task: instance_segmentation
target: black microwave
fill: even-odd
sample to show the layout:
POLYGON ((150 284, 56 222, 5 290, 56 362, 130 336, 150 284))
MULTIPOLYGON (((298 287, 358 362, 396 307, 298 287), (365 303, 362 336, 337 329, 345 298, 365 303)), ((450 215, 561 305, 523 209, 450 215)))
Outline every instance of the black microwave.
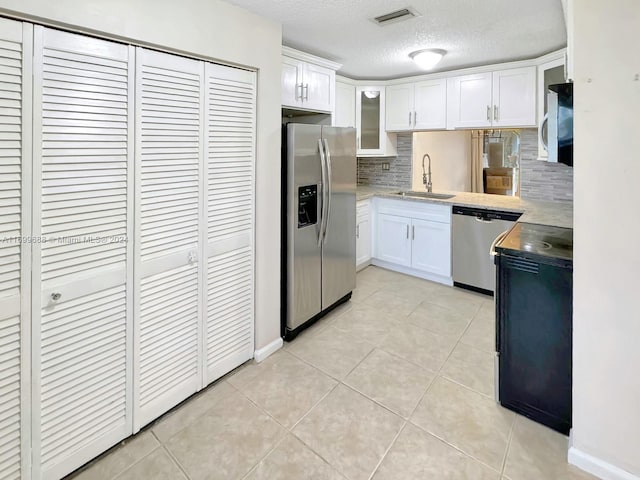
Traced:
POLYGON ((559 84, 549 85, 549 89, 547 95, 547 100, 548 112, 545 116, 540 128, 540 137, 544 146, 548 153, 548 162, 561 163, 573 167, 573 83, 559 84), (546 135, 544 135, 544 130, 546 124, 546 135))

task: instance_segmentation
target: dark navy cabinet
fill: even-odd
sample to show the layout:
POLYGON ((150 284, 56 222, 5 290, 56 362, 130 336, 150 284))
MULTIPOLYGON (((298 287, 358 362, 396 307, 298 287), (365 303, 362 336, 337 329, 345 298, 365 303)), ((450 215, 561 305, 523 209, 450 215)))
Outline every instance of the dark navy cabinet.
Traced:
POLYGON ((497 348, 499 356, 499 400, 502 405, 564 434, 568 434, 571 426, 572 382, 572 261, 567 259, 548 258, 527 254, 519 255, 503 250, 496 259, 497 269, 497 292, 496 297, 497 319, 497 348))

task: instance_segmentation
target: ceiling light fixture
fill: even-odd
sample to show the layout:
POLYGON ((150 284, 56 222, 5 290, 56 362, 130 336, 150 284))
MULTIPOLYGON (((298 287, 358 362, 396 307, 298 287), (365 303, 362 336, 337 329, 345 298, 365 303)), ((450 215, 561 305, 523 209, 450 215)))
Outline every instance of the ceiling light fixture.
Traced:
POLYGON ((409 56, 419 67, 425 70, 429 70, 434 68, 441 60, 447 52, 441 49, 423 49, 410 53, 409 56))
POLYGON ((368 98, 370 99, 374 99, 378 97, 380 95, 380 91, 364 91, 364 95, 368 98))

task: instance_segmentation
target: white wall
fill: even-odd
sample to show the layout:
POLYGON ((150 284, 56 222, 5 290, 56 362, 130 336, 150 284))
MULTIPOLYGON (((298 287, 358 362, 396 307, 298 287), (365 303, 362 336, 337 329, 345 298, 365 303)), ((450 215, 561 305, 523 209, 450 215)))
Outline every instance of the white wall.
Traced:
MULTIPOLYGON (((430 155, 432 162, 432 182, 434 191, 470 191, 471 183, 471 131, 448 131, 444 132, 419 132, 413 134, 413 157, 412 190, 425 190, 422 180, 422 159, 425 152, 430 155)), ((427 167, 427 160, 425 160, 425 170, 427 167)))
POLYGON ((640 2, 636 0, 577 0, 573 2, 575 106, 574 240, 574 325, 573 447, 569 461, 601 460, 636 476, 610 476, 606 478, 640 478, 640 187, 640 55, 638 35, 640 31, 640 2))
POLYGON ((219 0, 0 0, 0 14, 130 42, 225 63, 256 68, 258 72, 256 204, 257 208, 256 297, 256 348, 262 348, 280 336, 279 304, 280 206, 281 44, 281 29, 280 25, 219 0))

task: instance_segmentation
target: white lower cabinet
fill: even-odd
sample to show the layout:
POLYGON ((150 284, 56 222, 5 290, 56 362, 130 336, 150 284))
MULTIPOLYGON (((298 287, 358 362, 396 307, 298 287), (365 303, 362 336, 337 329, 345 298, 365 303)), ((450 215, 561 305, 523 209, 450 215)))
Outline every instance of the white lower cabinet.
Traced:
POLYGON ((447 277, 451 275, 451 231, 450 224, 416 219, 412 219, 412 255, 411 266, 415 269, 440 275, 447 277))
POLYGON ((388 262, 401 266, 411 267, 411 241, 410 237, 411 219, 406 217, 384 214, 379 214, 377 218, 378 223, 377 226, 376 258, 388 262))
POLYGON ((371 258, 371 230, 370 207, 370 202, 366 200, 357 203, 356 214, 356 268, 359 270, 369 265, 371 258))
POLYGON ((440 205, 424 202, 380 199, 376 199, 374 264, 451 285, 451 207, 447 205, 440 205))

